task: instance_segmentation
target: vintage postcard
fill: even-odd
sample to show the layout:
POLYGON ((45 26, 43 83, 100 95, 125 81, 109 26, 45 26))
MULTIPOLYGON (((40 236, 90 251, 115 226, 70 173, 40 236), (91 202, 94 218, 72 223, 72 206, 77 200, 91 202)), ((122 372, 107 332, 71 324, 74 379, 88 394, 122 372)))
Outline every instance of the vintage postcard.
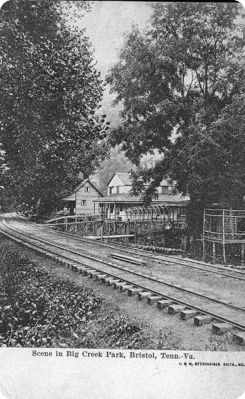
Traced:
POLYGON ((245 385, 245 155, 245 39, 244 8, 240 3, 192 2, 11 0, 1 3, 0 18, 0 363, 0 399, 90 398, 179 399, 230 399, 244 397, 245 385))

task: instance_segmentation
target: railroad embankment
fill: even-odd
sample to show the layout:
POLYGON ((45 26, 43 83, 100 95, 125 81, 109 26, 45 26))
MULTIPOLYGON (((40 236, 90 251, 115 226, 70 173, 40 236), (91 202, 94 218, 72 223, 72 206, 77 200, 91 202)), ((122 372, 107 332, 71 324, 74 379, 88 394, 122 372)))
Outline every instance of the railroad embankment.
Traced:
POLYGON ((108 309, 105 305, 102 298, 90 288, 80 287, 66 278, 57 277, 50 273, 42 267, 28 258, 23 256, 10 245, 3 243, 0 247, 1 262, 0 275, 1 292, 0 297, 0 346, 16 347, 57 347, 118 348, 162 349, 167 346, 168 342, 160 332, 158 337, 142 325, 116 309, 108 309))
POLYGON ((58 263, 7 239, 0 235, 0 305, 0 346, 25 347, 54 347, 132 349, 221 350, 244 350, 243 346, 233 344, 229 332, 221 337, 210 335, 206 326, 196 329, 180 322, 170 315, 162 314, 152 306, 149 312, 141 301, 134 301, 129 297, 100 283, 64 267, 58 263))

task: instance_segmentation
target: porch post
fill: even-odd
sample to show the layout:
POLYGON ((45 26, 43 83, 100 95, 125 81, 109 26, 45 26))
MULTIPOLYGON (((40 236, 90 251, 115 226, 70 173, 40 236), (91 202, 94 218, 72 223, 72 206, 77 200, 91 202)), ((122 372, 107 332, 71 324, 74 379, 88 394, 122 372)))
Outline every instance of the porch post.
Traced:
POLYGON ((116 222, 116 201, 114 204, 114 219, 116 222))
POLYGON ((114 235, 116 235, 116 201, 114 204, 114 235))

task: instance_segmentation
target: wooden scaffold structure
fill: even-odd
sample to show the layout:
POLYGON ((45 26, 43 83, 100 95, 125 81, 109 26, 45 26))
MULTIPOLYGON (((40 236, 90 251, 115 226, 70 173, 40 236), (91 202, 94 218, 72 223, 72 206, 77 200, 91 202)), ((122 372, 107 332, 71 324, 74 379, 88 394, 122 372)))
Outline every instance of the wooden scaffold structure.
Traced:
POLYGON ((206 252, 207 243, 212 243, 212 256, 214 261, 216 258, 217 245, 222 245, 222 256, 224 264, 228 263, 227 262, 227 245, 233 245, 238 244, 240 248, 240 253, 241 265, 244 266, 245 264, 245 210, 221 209, 205 209, 203 217, 203 260, 206 261, 207 250, 206 252))

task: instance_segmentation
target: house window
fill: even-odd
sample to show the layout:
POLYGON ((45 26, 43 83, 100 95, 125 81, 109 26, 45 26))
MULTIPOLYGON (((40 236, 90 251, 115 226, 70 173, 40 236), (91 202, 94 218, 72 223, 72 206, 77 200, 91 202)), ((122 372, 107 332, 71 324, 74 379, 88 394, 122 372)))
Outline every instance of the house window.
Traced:
POLYGON ((168 186, 162 186, 162 194, 168 194, 169 188, 168 186))
POLYGON ((85 192, 89 192, 89 187, 85 187, 85 192))
POLYGON ((113 189, 113 187, 109 187, 109 193, 111 196, 113 189))
POLYGON ((116 193, 119 194, 119 186, 117 186, 116 189, 116 193))
POLYGON ((86 204, 86 200, 81 200, 81 206, 85 206, 86 204))

